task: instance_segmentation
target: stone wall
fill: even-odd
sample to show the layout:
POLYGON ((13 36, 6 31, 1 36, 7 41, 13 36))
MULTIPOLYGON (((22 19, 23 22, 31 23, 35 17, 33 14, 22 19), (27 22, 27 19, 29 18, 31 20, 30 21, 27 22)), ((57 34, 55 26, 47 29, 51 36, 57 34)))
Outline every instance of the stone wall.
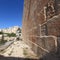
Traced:
POLYGON ((59 27, 60 23, 60 16, 59 18, 60 10, 60 0, 25 0, 24 3, 24 9, 23 20, 22 33, 23 37, 23 41, 27 43, 36 54, 40 57, 41 57, 46 54, 52 51, 54 51, 55 53, 57 46, 57 36, 60 36, 59 34, 60 30, 59 31, 60 25, 59 27))

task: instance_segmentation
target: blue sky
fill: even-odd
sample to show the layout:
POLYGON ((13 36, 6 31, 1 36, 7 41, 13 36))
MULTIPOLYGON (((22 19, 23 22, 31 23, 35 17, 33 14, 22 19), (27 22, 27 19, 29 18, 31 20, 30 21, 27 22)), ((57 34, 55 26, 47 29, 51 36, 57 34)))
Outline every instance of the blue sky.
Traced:
POLYGON ((17 25, 21 27, 22 25, 23 10, 24 0, 0 0, 0 28, 7 28, 12 26, 16 26, 17 25))

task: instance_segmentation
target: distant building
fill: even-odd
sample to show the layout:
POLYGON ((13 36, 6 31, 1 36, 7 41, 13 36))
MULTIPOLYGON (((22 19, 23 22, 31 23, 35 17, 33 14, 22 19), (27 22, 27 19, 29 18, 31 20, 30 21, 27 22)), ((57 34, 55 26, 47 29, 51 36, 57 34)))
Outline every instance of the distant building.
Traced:
POLYGON ((14 27, 10 27, 6 29, 2 29, 4 33, 16 33, 16 31, 21 27, 15 26, 14 27))

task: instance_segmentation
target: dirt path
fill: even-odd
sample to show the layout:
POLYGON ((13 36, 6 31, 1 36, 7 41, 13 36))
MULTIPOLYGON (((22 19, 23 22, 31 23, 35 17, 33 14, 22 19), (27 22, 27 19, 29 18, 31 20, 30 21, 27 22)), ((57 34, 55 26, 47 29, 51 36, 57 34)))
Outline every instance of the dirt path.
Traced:
POLYGON ((25 57, 30 58, 36 58, 36 56, 31 50, 29 46, 27 45, 22 41, 15 41, 14 43, 9 46, 6 50, 3 50, 5 51, 0 54, 7 57, 22 57, 27 58, 25 57))

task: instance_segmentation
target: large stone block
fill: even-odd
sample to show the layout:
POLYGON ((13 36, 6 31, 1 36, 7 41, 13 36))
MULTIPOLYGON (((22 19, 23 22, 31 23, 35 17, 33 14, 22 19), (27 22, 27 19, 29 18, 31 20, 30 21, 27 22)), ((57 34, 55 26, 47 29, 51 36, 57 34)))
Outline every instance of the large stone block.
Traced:
POLYGON ((49 53, 45 51, 39 47, 38 46, 37 53, 38 57, 41 58, 47 54, 49 53))
POLYGON ((47 22, 47 27, 48 35, 60 36, 60 32, 59 34, 60 30, 60 15, 58 15, 54 17, 47 22))
POLYGON ((38 49, 37 51, 38 47, 38 45, 35 45, 33 42, 32 45, 32 49, 31 47, 32 51, 34 51, 35 54, 37 54, 38 49))
POLYGON ((40 48, 41 46, 44 50, 45 49, 50 52, 52 51, 55 52, 57 51, 57 38, 54 36, 44 36, 40 37, 37 44, 38 44, 40 48))

